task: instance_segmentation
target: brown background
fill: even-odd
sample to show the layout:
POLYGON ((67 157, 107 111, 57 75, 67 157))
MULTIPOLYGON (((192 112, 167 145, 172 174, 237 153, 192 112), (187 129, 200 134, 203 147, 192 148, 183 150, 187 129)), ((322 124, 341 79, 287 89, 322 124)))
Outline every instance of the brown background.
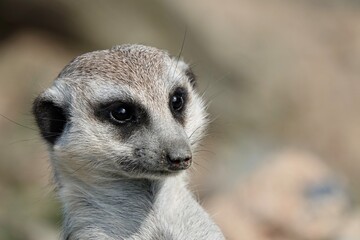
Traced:
POLYGON ((20 126, 0 116, 0 239, 57 239, 61 219, 59 207, 52 192, 48 159, 45 146, 38 135, 30 112, 32 100, 40 91, 48 86, 65 64, 78 54, 123 43, 140 43, 166 49, 173 55, 178 55, 186 26, 188 30, 182 57, 192 64, 198 76, 200 90, 211 103, 209 109, 213 120, 205 148, 193 170, 192 189, 223 229, 229 239, 293 239, 342 240, 346 231, 360 233, 360 224, 356 206, 360 201, 359 181, 360 161, 360 2, 353 0, 233 0, 216 1, 188 0, 177 1, 117 0, 97 1, 93 0, 1 0, 0 5, 0 114, 26 126, 20 126), (325 189, 325 199, 310 212, 307 200, 301 194, 306 184, 311 184, 331 176, 340 188, 320 184, 320 192, 325 189), (346 219, 341 223, 328 223, 328 219, 346 219), (225 209, 231 202, 235 209, 225 209), (315 214, 319 208, 323 213, 315 214))

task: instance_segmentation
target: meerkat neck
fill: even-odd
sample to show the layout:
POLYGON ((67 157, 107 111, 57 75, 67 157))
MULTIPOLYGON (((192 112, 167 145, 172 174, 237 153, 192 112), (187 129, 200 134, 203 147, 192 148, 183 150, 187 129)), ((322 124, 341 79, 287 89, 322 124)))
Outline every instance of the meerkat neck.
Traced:
POLYGON ((111 229, 111 231, 106 230, 105 233, 114 232, 114 236, 131 236, 145 225, 146 219, 153 219, 159 216, 163 217, 169 215, 175 209, 180 209, 184 201, 179 202, 178 199, 187 199, 187 201, 194 201, 189 191, 186 187, 186 183, 182 175, 159 180, 139 179, 123 179, 121 180, 88 185, 81 182, 77 182, 65 183, 59 193, 62 202, 64 207, 64 236, 69 236, 75 234, 90 226, 98 231, 102 229, 111 229), (169 206, 164 209, 164 205, 169 206))
POLYGON ((187 190, 186 183, 186 172, 178 175, 162 179, 125 178, 116 180, 100 181, 102 182, 87 184, 87 183, 77 179, 71 179, 71 181, 63 181, 63 183, 59 193, 62 201, 67 202, 67 198, 73 198, 78 195, 81 200, 97 201, 102 202, 106 202, 110 204, 114 201, 114 203, 122 203, 120 202, 116 202, 117 199, 127 198, 146 197, 147 200, 155 200, 151 198, 159 197, 162 192, 173 192, 172 187, 176 186, 177 190, 187 190))

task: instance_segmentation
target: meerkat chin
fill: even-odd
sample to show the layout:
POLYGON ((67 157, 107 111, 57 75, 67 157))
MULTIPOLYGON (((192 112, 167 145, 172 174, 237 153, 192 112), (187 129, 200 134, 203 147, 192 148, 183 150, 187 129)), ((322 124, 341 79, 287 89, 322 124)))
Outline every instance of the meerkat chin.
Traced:
POLYGON ((179 59, 170 57, 167 52, 150 47, 139 45, 122 45, 106 50, 87 53, 76 58, 63 69, 54 82, 52 86, 39 95, 34 102, 33 112, 41 134, 48 146, 55 180, 60 200, 64 207, 64 221, 63 238, 68 239, 223 239, 221 233, 187 190, 184 176, 185 170, 191 166, 193 153, 208 123, 204 103, 197 93, 195 87, 195 77, 189 66, 179 59), (177 205, 181 205, 170 214, 164 213, 164 209, 177 205), (174 197, 178 195, 186 202, 180 203, 174 197), (131 217, 128 213, 135 209, 136 216, 131 217))

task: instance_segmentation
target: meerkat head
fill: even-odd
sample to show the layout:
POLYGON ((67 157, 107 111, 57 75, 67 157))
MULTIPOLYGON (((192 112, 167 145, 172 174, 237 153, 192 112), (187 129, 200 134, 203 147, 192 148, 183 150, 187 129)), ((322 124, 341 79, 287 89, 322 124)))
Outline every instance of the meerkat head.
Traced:
POLYGON ((64 68, 52 86, 41 94, 34 102, 33 111, 42 136, 48 144, 52 162, 56 175, 67 176, 96 180, 120 177, 141 178, 161 178, 178 173, 186 169, 191 165, 193 152, 203 133, 206 126, 206 115, 203 102, 195 90, 195 77, 188 65, 183 62, 169 56, 166 52, 155 48, 138 45, 121 45, 108 50, 91 52, 77 57, 64 68))

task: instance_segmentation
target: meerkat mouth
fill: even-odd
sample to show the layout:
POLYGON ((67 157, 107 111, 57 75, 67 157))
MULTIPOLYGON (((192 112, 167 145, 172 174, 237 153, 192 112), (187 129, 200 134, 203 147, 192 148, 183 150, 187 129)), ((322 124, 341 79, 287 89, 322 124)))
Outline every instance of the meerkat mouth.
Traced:
POLYGON ((178 162, 174 164, 170 165, 167 166, 166 169, 160 170, 155 170, 149 171, 152 173, 156 175, 167 176, 175 175, 182 172, 187 169, 191 166, 191 160, 188 160, 186 163, 182 162, 178 162))
POLYGON ((188 169, 191 165, 192 163, 192 159, 190 158, 186 158, 188 159, 180 160, 176 160, 168 161, 168 169, 171 171, 179 171, 188 169))
POLYGON ((191 166, 192 161, 190 158, 189 160, 183 161, 176 161, 173 163, 167 165, 164 169, 154 170, 148 171, 151 172, 153 174, 163 176, 167 176, 176 175, 182 172, 187 169, 191 166))

